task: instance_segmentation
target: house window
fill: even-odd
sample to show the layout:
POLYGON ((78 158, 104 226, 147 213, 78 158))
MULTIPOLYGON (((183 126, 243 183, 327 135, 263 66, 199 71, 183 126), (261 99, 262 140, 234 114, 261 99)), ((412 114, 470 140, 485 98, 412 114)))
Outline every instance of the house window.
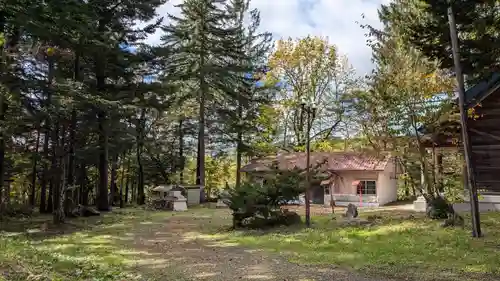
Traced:
POLYGON ((365 180, 361 180, 358 184, 356 188, 357 188, 357 194, 376 195, 376 181, 365 180))

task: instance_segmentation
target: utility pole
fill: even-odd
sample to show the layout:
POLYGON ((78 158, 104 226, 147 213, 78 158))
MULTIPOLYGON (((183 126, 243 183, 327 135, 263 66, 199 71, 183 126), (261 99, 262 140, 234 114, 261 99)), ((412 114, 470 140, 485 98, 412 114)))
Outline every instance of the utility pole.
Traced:
POLYGON ((313 121, 316 111, 316 109, 313 103, 307 104, 305 102, 301 102, 302 112, 306 112, 306 153, 306 178, 305 201, 305 213, 306 227, 310 227, 311 223, 310 214, 310 196, 311 182, 310 159, 310 132, 312 124, 312 119, 313 121))
POLYGON ((310 123, 309 121, 310 117, 309 110, 307 110, 307 125, 306 146, 306 168, 307 166, 306 175, 306 191, 305 189, 306 213, 305 215, 306 219, 306 226, 310 228, 310 191, 311 185, 310 164, 310 123))
POLYGON ((451 1, 448 1, 448 16, 450 31, 455 70, 457 80, 459 104, 461 121, 461 125, 462 139, 467 170, 467 182, 469 192, 471 208, 472 228, 472 237, 481 237, 480 217, 479 213, 477 188, 471 158, 471 151, 470 138, 468 133, 467 122, 468 117, 465 105, 465 91, 464 80, 460 63, 461 60, 459 50, 457 29, 451 1))

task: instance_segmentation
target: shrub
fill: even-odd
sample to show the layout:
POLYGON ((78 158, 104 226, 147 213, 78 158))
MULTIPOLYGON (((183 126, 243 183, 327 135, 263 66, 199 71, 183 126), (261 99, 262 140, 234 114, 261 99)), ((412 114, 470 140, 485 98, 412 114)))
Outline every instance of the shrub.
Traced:
POLYGON ((270 228, 278 226, 289 226, 301 223, 301 216, 294 212, 290 212, 286 210, 281 210, 281 209, 275 212, 274 212, 267 218, 262 217, 260 216, 256 216, 248 218, 242 221, 240 227, 243 227, 255 229, 261 229, 270 228))
POLYGON ((32 216, 34 212, 34 208, 31 206, 27 204, 23 204, 15 202, 5 206, 0 206, 0 209, 4 208, 1 213, 9 217, 30 217, 32 216))
POLYGON ((284 171, 278 171, 276 168, 273 173, 268 173, 264 180, 264 184, 256 183, 244 183, 233 189, 228 189, 226 195, 222 197, 225 204, 227 204, 232 211, 233 219, 233 227, 255 227, 260 228, 278 225, 289 225, 301 220, 297 214, 282 211, 281 206, 298 197, 304 190, 302 186, 304 174, 300 170, 284 171))
POLYGON ((444 219, 448 218, 448 214, 450 213, 454 213, 453 208, 450 203, 447 202, 446 199, 441 196, 435 196, 428 199, 428 206, 426 212, 427 216, 432 219, 444 219))

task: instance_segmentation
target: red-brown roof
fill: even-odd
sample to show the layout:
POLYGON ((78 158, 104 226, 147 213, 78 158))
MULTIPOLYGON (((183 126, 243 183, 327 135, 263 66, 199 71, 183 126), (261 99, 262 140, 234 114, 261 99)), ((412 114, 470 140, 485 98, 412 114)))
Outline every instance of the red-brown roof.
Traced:
MULTIPOLYGON (((391 157, 387 155, 381 155, 377 156, 351 152, 311 152, 310 159, 311 167, 321 164, 318 170, 327 171, 379 171, 384 170, 391 157)), ((298 152, 296 153, 288 153, 251 160, 249 164, 245 165, 241 170, 243 172, 255 172, 270 171, 272 163, 277 162, 280 170, 293 169, 293 168, 306 169, 306 153, 302 152, 298 152)))

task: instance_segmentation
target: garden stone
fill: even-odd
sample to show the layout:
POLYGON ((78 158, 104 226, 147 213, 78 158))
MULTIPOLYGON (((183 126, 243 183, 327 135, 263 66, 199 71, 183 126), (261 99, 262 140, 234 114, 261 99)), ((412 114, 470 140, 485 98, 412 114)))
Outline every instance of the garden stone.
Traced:
POLYGON ((350 219, 358 217, 358 211, 356 206, 351 203, 347 206, 347 210, 345 216, 346 217, 350 219))

